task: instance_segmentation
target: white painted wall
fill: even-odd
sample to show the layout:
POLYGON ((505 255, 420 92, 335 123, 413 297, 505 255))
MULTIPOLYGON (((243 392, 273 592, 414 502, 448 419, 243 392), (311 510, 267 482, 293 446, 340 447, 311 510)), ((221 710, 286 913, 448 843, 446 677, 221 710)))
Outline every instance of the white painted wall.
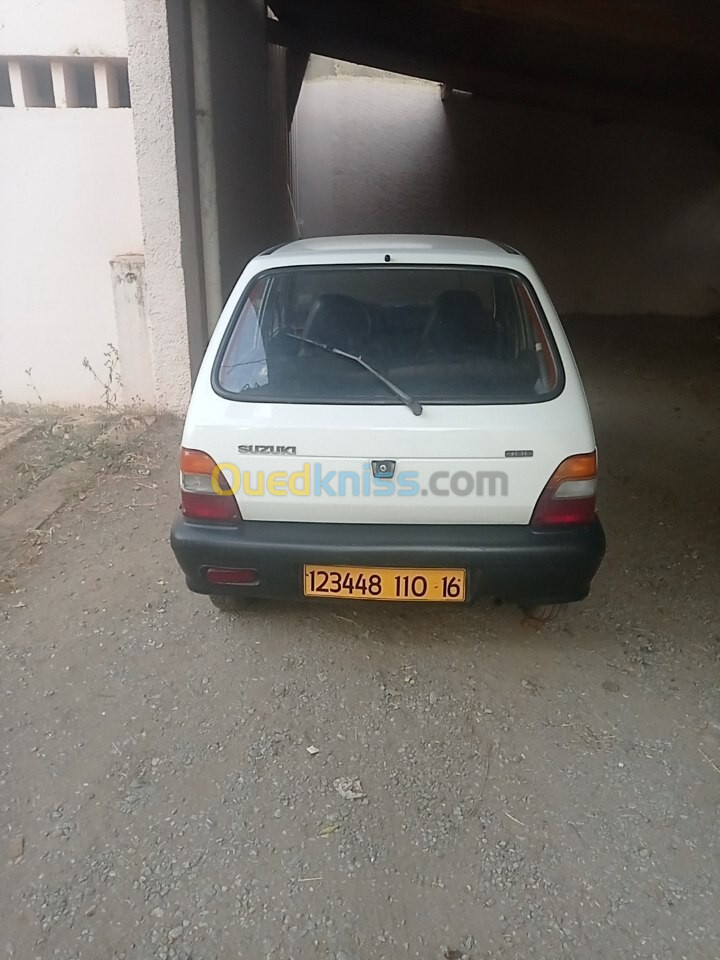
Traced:
POLYGON ((443 105, 436 84, 389 76, 329 76, 316 61, 302 89, 295 122, 300 210, 304 235, 402 231, 477 235, 500 239, 518 247, 535 262, 561 312, 702 315, 720 309, 720 151, 708 141, 661 130, 616 124, 593 125, 587 118, 540 109, 459 97, 443 105))
POLYGON ((118 255, 143 251, 131 113, 129 109, 32 109, 0 108, 0 390, 6 402, 38 401, 24 371, 32 368, 32 381, 45 402, 94 404, 101 400, 101 389, 81 363, 86 356, 102 377, 104 351, 109 343, 119 345, 114 313, 110 260, 118 255))
POLYGON ((127 44, 125 24, 124 0, 0 0, 0 55, 50 56, 127 57, 127 44))
MULTIPOLYGON (((56 85, 57 108, 25 108, 19 96, 14 107, 0 109, 0 391, 7 402, 38 402, 38 393, 44 402, 93 404, 101 401, 102 389, 82 363, 85 357, 103 379, 103 352, 128 340, 128 331, 117 330, 127 312, 116 317, 110 261, 124 254, 142 255, 143 247, 131 109, 103 107, 103 90, 98 90, 98 108, 65 108, 56 85)), ((31 56, 47 58, 98 58, 95 77, 102 79, 105 58, 127 58, 124 0, 0 0, 0 56, 8 59, 17 82, 16 58, 31 56)), ((126 374, 133 394, 119 394, 120 403, 134 396, 153 402, 155 395, 149 359, 126 349, 126 374)), ((61 61, 53 60, 56 82, 62 75, 61 61)))

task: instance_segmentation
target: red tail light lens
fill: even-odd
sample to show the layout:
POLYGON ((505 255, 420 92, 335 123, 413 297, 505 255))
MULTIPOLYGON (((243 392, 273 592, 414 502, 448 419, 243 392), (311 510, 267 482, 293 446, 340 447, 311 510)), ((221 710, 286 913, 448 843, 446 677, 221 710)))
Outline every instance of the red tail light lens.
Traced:
POLYGON ((241 515, 234 499, 230 502, 219 499, 216 495, 198 494, 181 490, 181 510, 184 516, 190 519, 200 519, 204 520, 235 523, 241 521, 241 515))
POLYGON ((237 503, 228 483, 215 461, 207 454, 201 451, 182 448, 180 461, 181 509, 186 518, 227 523, 238 523, 242 518, 237 503))
POLYGON ((594 520, 596 503, 597 456, 594 452, 568 458, 560 464, 548 482, 536 505, 530 525, 537 528, 587 524, 594 520))

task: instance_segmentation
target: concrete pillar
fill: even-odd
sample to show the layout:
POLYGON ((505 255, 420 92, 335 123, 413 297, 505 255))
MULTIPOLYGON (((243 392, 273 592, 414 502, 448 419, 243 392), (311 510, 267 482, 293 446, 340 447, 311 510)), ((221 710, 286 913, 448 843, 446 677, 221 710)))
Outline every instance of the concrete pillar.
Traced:
POLYGON ((126 405, 153 405, 156 400, 145 304, 146 295, 145 291, 144 258, 142 254, 118 256, 110 262, 123 401, 126 405))
POLYGON ((274 201, 275 228, 278 235, 278 242, 294 238, 296 234, 292 205, 292 189, 290 123, 288 106, 287 48, 269 44, 267 49, 269 84, 269 112, 272 185, 274 201))
MULTIPOLYGON (((212 0, 208 5, 208 30, 219 244, 222 291, 225 297, 247 261, 263 249, 289 239, 286 196, 279 178, 274 174, 273 127, 271 120, 273 106, 266 28, 266 9, 263 0, 212 0)), ((287 139, 287 122, 285 118, 284 135, 287 139)), ((282 105, 286 102, 283 89, 282 105)))
POLYGON ((207 338, 199 233, 189 25, 186 5, 178 0, 126 0, 129 67, 145 254, 146 308, 156 403, 161 408, 182 411, 189 397, 192 377, 200 363, 207 338))
POLYGON ((67 79, 64 65, 62 61, 57 61, 53 60, 51 63, 51 71, 54 95, 57 108, 64 108, 68 106, 68 100, 67 79))
POLYGON ((110 60, 105 59, 96 61, 93 63, 97 103, 97 108, 115 108, 128 105, 123 100, 120 89, 118 72, 121 68, 119 64, 110 60))
MULTIPOLYGON (((93 63, 97 103, 97 108, 106 108, 117 105, 111 102, 110 97, 110 85, 114 72, 106 60, 100 60, 93 63)), ((117 99, 117 95, 115 91, 115 99, 117 99)))
POLYGON ((195 110, 195 126, 198 160, 198 189, 203 250, 203 261, 206 303, 209 332, 214 328, 223 306, 223 292, 220 265, 220 244, 218 218, 216 171, 214 149, 214 123, 210 59, 211 55, 209 35, 208 0, 190 0, 195 110))
POLYGON ((197 368, 221 304, 248 260, 261 250, 292 237, 292 220, 289 214, 288 133, 284 61, 278 50, 271 68, 266 39, 266 9, 263 0, 126 0, 130 80, 145 249, 148 325, 157 403, 161 408, 182 409, 189 394, 191 375, 197 368))
POLYGON ((8 70, 12 96, 15 108, 25 108, 26 104, 21 66, 18 61, 8 61, 8 70))

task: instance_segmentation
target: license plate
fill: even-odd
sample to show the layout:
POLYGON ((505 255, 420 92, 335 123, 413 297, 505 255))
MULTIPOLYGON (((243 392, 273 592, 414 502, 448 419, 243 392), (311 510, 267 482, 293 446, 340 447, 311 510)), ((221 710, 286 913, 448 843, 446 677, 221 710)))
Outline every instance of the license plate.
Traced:
POLYGON ((332 597, 359 600, 461 602, 465 601, 466 585, 466 571, 461 569, 417 568, 371 568, 347 566, 304 565, 304 595, 310 597, 332 597))

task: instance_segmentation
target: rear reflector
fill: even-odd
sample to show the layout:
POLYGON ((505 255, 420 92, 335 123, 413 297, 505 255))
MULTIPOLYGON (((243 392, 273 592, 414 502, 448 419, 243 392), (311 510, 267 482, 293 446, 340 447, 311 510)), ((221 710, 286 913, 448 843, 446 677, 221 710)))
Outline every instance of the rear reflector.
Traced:
POLYGON ((182 448, 180 460, 181 507, 183 515, 191 519, 229 523, 238 523, 242 518, 234 496, 226 479, 213 459, 202 451, 182 448))
POLYGON ((258 582, 258 575, 257 570, 251 569, 217 568, 211 567, 206 570, 205 575, 206 579, 209 583, 220 584, 250 585, 258 582))
POLYGON ((560 464, 548 482, 536 505, 531 522, 532 527, 555 527, 563 525, 578 525, 591 523, 595 516, 595 500, 597 465, 596 452, 569 457, 560 464))

